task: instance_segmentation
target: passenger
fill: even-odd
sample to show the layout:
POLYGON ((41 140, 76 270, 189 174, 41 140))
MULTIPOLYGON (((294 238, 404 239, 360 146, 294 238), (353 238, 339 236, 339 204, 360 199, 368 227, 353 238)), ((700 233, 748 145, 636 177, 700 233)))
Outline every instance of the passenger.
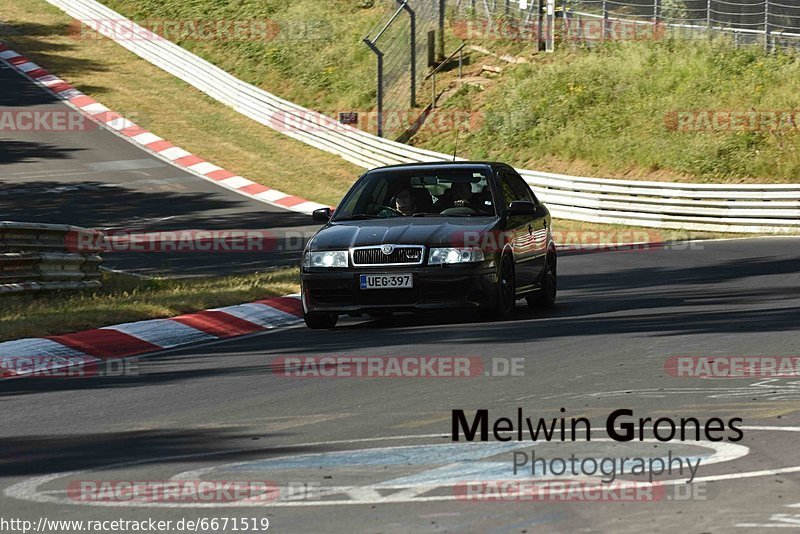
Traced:
POLYGON ((454 182, 451 186, 442 196, 436 204, 437 211, 441 212, 447 209, 456 208, 473 208, 472 201, 473 196, 470 183, 466 182, 454 182))

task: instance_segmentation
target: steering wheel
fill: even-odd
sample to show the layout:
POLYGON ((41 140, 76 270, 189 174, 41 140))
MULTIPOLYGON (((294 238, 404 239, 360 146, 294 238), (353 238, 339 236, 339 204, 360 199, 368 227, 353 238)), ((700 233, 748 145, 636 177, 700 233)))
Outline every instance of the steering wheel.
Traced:
POLYGON ((467 206, 460 207, 456 206, 457 207, 452 207, 444 210, 439 213, 442 215, 474 215, 478 213, 476 210, 471 207, 467 206))
POLYGON ((389 206, 383 205, 373 201, 370 201, 368 205, 372 206, 376 206, 382 209, 390 210, 391 211, 398 215, 403 215, 401 212, 396 209, 389 206))

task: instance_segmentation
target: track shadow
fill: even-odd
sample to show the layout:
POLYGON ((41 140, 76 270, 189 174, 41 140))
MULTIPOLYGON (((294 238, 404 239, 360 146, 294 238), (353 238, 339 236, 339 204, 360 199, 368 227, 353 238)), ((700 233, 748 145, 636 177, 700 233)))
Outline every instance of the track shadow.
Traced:
POLYGON ((77 435, 73 434, 65 435, 21 436, 0 438, 0 477, 28 476, 96 468, 124 462, 136 463, 140 465, 154 465, 187 461, 187 455, 202 456, 204 460, 209 458, 231 461, 291 454, 299 452, 317 452, 314 447, 254 447, 255 441, 264 438, 283 436, 288 434, 274 434, 267 436, 246 432, 241 429, 159 429, 149 430, 77 435))
POLYGON ((32 377, 0 381, 0 399, 21 395, 58 391, 83 391, 115 388, 148 387, 177 384, 188 381, 213 377, 267 375, 273 374, 276 370, 269 364, 254 366, 236 366, 212 367, 197 369, 161 370, 164 365, 171 365, 175 363, 175 359, 169 355, 142 356, 141 360, 119 361, 110 365, 90 366, 82 370, 77 368, 65 373, 63 377, 32 377), (86 376, 78 376, 82 371, 86 376))
MULTIPOLYGON (((59 53, 67 51, 75 52, 82 48, 73 45, 53 42, 53 38, 70 36, 76 41, 87 36, 81 36, 79 27, 75 24, 8 23, 0 27, 0 40, 9 47, 66 80, 77 79, 89 72, 107 72, 108 68, 88 55, 80 56, 68 56, 59 53)), ((54 97, 30 84, 26 84, 31 87, 30 94, 17 95, 11 103, 3 103, 9 93, 0 85, 0 105, 15 105, 19 106, 50 102, 41 98, 48 98, 55 101, 54 97)), ((103 87, 94 86, 90 88, 94 94, 105 92, 103 87)), ((77 85, 79 89, 86 91, 90 87, 77 85)))
MULTIPOLYGON (((2 170, 2 165, 8 164, 32 162, 45 159, 70 159, 75 152, 82 150, 77 148, 66 148, 46 143, 33 142, 27 141, 18 141, 0 138, 0 179, 3 179, 2 170)), ((0 188, 4 187, 0 182, 0 188)))
MULTIPOLYGON (((636 334, 647 337, 676 336, 710 333, 775 332, 796 329, 800 310, 800 290, 790 282, 800 267, 800 261, 791 258, 779 259, 765 257, 724 261, 700 267, 687 264, 685 255, 672 255, 673 267, 632 266, 621 275, 600 271, 595 273, 562 275, 560 279, 561 297, 555 310, 527 310, 522 300, 512 320, 499 322, 481 322, 473 312, 455 312, 398 315, 390 320, 360 322, 325 331, 291 330, 280 336, 273 336, 263 350, 264 354, 346 354, 357 346, 359 350, 408 346, 410 336, 422 338, 426 347, 440 346, 445 354, 450 346, 471 346, 480 351, 476 344, 495 344, 499 341, 527 343, 532 351, 539 341, 580 337, 636 334), (743 283, 747 279, 756 279, 767 274, 785 275, 758 279, 759 285, 743 283)), ((212 346, 203 351, 204 356, 220 353, 252 350, 252 341, 235 340, 222 346, 212 346)), ((664 257, 649 256, 654 264, 662 264, 664 257)), ((603 254, 593 257, 601 262, 603 254)))

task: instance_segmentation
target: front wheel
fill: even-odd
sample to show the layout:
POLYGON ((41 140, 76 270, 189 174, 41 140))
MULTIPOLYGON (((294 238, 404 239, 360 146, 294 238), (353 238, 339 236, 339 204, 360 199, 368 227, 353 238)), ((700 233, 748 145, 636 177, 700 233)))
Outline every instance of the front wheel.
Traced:
POLYGON ((306 326, 311 329, 330 329, 335 327, 338 321, 338 314, 334 313, 320 312, 311 312, 303 314, 306 326))
POLYGON ((544 308, 548 309, 554 307, 556 301, 557 291, 557 262, 555 253, 554 252, 547 255, 546 263, 541 285, 541 289, 533 295, 526 299, 529 306, 535 308, 544 308))
POLYGON ((512 315, 515 307, 516 299, 516 293, 514 263, 510 256, 506 255, 502 258, 496 286, 496 301, 494 306, 482 311, 482 315, 488 319, 507 319, 512 315))

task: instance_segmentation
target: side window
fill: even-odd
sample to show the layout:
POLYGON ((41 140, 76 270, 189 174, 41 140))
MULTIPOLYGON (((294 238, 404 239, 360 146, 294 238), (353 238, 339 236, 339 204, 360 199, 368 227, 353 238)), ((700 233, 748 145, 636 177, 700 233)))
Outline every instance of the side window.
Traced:
POLYGON ((527 184, 522 177, 515 172, 509 173, 512 185, 517 195, 517 200, 525 200, 533 202, 535 201, 535 197, 527 184))
POLYGON ((534 201, 534 197, 530 189, 521 177, 515 173, 513 173, 506 169, 500 169, 498 173, 500 186, 505 205, 507 206, 514 201, 534 201))

